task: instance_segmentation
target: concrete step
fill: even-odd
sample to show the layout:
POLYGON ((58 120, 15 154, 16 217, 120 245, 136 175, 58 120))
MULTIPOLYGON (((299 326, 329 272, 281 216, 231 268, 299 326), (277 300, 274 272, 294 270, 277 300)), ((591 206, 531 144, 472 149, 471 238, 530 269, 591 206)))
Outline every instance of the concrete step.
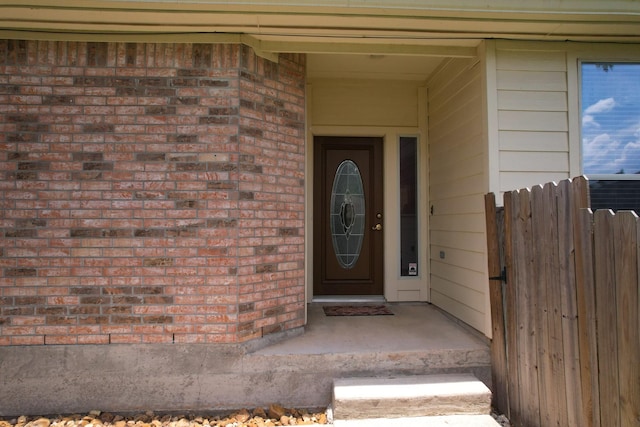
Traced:
POLYGON ((447 374, 375 378, 346 378, 334 380, 332 409, 334 420, 344 420, 438 416, 461 415, 489 415, 491 408, 491 391, 472 374, 461 374, 447 374))
POLYGON ((437 417, 422 417, 400 418, 382 418, 358 420, 335 420, 332 427, 500 427, 500 424, 490 415, 444 415, 437 417))
POLYGON ((405 418, 389 418, 367 419, 345 420, 338 420, 334 421, 333 427, 500 427, 499 423, 495 421, 491 415, 449 415, 447 416, 415 417, 405 418))

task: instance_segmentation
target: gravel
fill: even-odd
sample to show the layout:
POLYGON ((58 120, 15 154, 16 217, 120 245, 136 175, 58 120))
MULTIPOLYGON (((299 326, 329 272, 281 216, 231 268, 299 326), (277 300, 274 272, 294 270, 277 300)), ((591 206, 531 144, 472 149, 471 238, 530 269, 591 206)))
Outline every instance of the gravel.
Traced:
POLYGON ((252 411, 244 409, 225 415, 186 415, 156 414, 152 412, 128 416, 111 414, 107 412, 93 411, 85 415, 76 414, 70 415, 42 417, 22 416, 11 419, 0 420, 0 427, 267 427, 301 425, 319 425, 328 424, 327 415, 323 412, 310 412, 305 410, 287 409, 279 405, 270 405, 269 409, 257 408, 252 411))
MULTIPOLYGON (((257 408, 251 411, 244 409, 230 413, 213 415, 157 414, 150 412, 128 416, 109 413, 96 410, 84 415, 79 414, 52 416, 23 416, 12 418, 0 419, 0 427, 267 427, 305 425, 319 426, 329 424, 327 412, 311 411, 287 408, 274 404, 267 409, 257 408)), ((501 427, 512 427, 509 421, 504 415, 493 412, 492 416, 501 427)))

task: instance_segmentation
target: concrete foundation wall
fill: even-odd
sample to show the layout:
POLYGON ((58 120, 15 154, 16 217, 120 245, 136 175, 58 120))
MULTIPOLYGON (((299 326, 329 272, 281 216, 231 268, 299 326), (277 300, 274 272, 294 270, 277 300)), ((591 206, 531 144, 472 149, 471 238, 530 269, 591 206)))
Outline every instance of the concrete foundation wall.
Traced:
MULTIPOLYGON (((334 378, 369 376, 410 375, 455 372, 471 372, 489 384, 490 370, 487 349, 482 349, 402 352, 384 351, 365 353, 303 354, 271 354, 256 347, 274 341, 265 338, 252 341, 252 347, 240 344, 146 344, 63 346, 0 346, 0 369, 3 385, 0 389, 0 416, 72 413, 85 413, 96 409, 113 413, 144 412, 152 410, 158 413, 175 411, 201 413, 212 413, 230 409, 266 407, 273 403, 299 408, 323 408, 330 404, 334 378)), ((302 331, 298 329, 270 336, 276 338, 290 337, 302 331)))

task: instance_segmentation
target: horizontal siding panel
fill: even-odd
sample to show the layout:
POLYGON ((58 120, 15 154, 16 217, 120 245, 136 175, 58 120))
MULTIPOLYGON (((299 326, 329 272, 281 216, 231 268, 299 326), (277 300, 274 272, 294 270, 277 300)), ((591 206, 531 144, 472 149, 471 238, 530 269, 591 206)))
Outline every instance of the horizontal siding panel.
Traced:
POLYGON ((462 265, 474 271, 483 272, 486 267, 487 262, 483 252, 474 252, 461 248, 452 248, 436 245, 432 245, 430 249, 430 258, 439 262, 443 262, 454 265, 462 265), (440 258, 440 252, 444 252, 445 259, 440 258))
POLYGON ((500 154, 500 170, 504 172, 514 171, 521 172, 569 172, 569 154, 566 152, 522 152, 502 151, 500 154))
POLYGON ((480 103, 480 97, 472 100, 468 99, 461 100, 457 103, 451 105, 446 114, 430 115, 429 118, 429 127, 435 129, 443 128, 446 129, 462 126, 461 120, 469 121, 473 116, 481 116, 480 103))
POLYGON ((480 312, 484 311, 484 300, 482 292, 465 286, 448 279, 446 279, 456 274, 452 271, 446 272, 447 276, 441 276, 433 272, 436 263, 432 263, 432 278, 433 276, 432 290, 435 290, 459 302, 468 307, 480 312))
POLYGON ((548 71, 566 71, 566 57, 565 52, 559 51, 542 51, 520 50, 498 50, 496 54, 496 59, 497 69, 502 70, 548 71))
POLYGON ((481 233, 485 230, 486 222, 483 214, 460 214, 456 215, 435 215, 430 218, 430 230, 453 230, 465 232, 476 232, 481 233))
POLYGON ((535 131, 568 131, 568 120, 566 112, 544 112, 522 111, 498 111, 498 124, 499 130, 535 131))
POLYGON ((462 85, 452 85, 446 90, 440 91, 439 95, 434 95, 429 91, 429 113, 433 115, 446 114, 441 111, 461 102, 468 102, 472 99, 480 99, 482 95, 480 81, 480 72, 475 72, 469 76, 473 78, 462 85), (457 102, 450 102, 452 101, 459 101, 457 102))
POLYGON ((474 93, 470 93, 469 96, 451 99, 450 101, 458 101, 456 102, 449 102, 441 106, 441 108, 437 110, 433 110, 431 104, 429 106, 430 112, 428 117, 429 119, 429 125, 435 127, 442 126, 441 124, 453 118, 458 118, 462 111, 471 107, 477 109, 481 104, 481 93, 478 91, 474 91, 474 93))
POLYGON ((453 58, 448 60, 444 60, 441 68, 437 70, 427 83, 429 90, 429 97, 433 99, 442 99, 441 93, 447 91, 451 91, 451 88, 459 87, 460 83, 466 80, 462 75, 472 69, 472 66, 476 60, 468 58, 453 58))
POLYGON ((467 145, 482 144, 482 131, 480 126, 482 125, 482 117, 479 115, 474 115, 467 120, 461 119, 458 126, 451 128, 429 128, 430 156, 434 159, 438 158, 439 154, 454 147, 462 145, 467 145))
POLYGON ((437 144, 430 145, 430 157, 439 159, 437 165, 431 165, 432 168, 443 163, 451 163, 463 158, 469 158, 484 154, 485 150, 480 133, 475 134, 471 132, 464 132, 464 129, 459 129, 459 131, 453 134, 450 141, 444 140, 439 140, 437 144))
POLYGON ((453 181, 434 176, 431 180, 430 184, 431 194, 430 200, 434 202, 441 199, 466 196, 476 194, 483 193, 485 189, 485 183, 482 175, 466 177, 453 181))
POLYGON ((512 151, 536 151, 555 152, 560 151, 569 152, 568 132, 536 132, 514 131, 499 131, 500 149, 512 151))
POLYGON ((467 176, 482 174, 485 166, 484 156, 479 155, 471 158, 460 158, 458 161, 452 160, 451 155, 444 159, 435 166, 432 167, 432 174, 438 174, 443 177, 451 177, 452 180, 467 176))
POLYGON ((498 90, 544 91, 567 91, 566 72, 526 71, 513 71, 497 70, 497 86, 498 90))
POLYGON ((569 178, 569 173, 549 172, 500 172, 500 191, 502 192, 516 190, 526 188, 530 188, 536 185, 542 185, 548 182, 558 182, 569 178))
POLYGON ((476 213, 484 215, 484 198, 482 194, 474 194, 468 196, 452 198, 453 199, 442 199, 432 204, 434 210, 434 214, 439 215, 459 214, 476 213))
POLYGON ((502 90, 498 92, 498 110, 505 110, 534 111, 568 111, 567 102, 567 96, 566 92, 543 92, 510 91, 502 90))
POLYGON ((485 329, 484 320, 484 313, 474 310, 467 306, 466 306, 442 293, 437 290, 431 289, 431 302, 433 304, 449 313, 473 327, 481 331, 485 329))
POLYGON ((483 286, 486 279, 483 272, 477 272, 465 269, 460 267, 439 262, 435 260, 431 260, 431 273, 435 284, 431 287, 442 293, 462 303, 479 311, 483 311, 485 303, 482 297, 483 293, 483 286))
POLYGON ((430 233, 430 244, 438 246, 452 248, 460 248, 474 252, 481 252, 486 251, 486 239, 484 233, 476 233, 453 231, 444 231, 432 230, 430 233))

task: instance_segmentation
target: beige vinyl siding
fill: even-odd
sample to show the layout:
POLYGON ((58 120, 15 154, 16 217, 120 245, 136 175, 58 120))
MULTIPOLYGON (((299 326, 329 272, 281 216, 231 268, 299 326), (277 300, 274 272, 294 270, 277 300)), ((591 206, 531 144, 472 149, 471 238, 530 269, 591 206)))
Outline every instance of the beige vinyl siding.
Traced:
POLYGON ((499 145, 499 188, 501 192, 569 178, 570 170, 567 67, 566 52, 556 44, 535 44, 508 42, 496 42, 497 121, 499 145))
POLYGON ((487 190, 486 163, 486 148, 483 137, 482 96, 482 66, 477 60, 463 59, 451 59, 446 61, 428 82, 429 176, 429 198, 433 211, 430 217, 430 268, 431 302, 459 318, 473 327, 488 334, 485 327, 488 311, 486 294, 487 290, 485 225, 483 197, 487 190))

